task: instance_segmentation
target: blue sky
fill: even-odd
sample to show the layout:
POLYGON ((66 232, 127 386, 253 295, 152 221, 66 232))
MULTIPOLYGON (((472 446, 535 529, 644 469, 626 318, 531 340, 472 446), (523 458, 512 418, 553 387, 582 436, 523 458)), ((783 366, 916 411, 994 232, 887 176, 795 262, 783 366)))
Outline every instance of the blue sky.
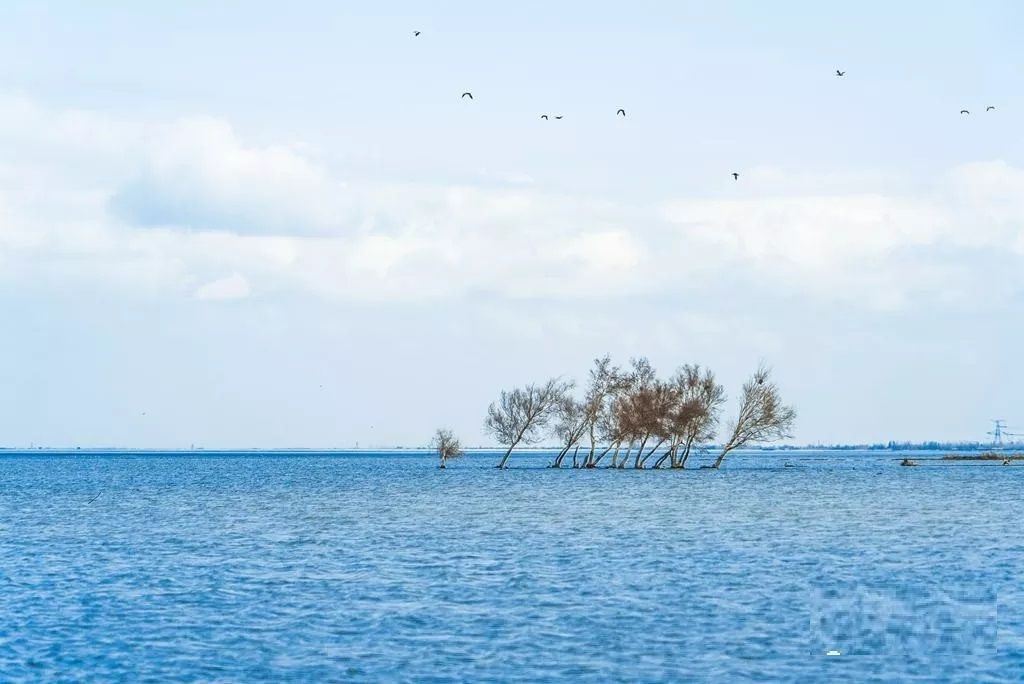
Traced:
POLYGON ((732 394, 761 358, 774 365, 784 392, 800 411, 796 442, 982 438, 991 417, 1024 427, 1018 390, 1024 371, 1019 348, 1024 260, 1024 87, 1023 9, 1016 3, 662 3, 526 2, 495 9, 476 3, 137 3, 5 2, 0 9, 0 307, 0 444, 170 447, 412 445, 424 443, 435 426, 450 425, 470 444, 481 443, 484 409, 500 388, 562 373, 582 378, 592 357, 648 355, 663 372, 696 360, 716 368, 732 394))

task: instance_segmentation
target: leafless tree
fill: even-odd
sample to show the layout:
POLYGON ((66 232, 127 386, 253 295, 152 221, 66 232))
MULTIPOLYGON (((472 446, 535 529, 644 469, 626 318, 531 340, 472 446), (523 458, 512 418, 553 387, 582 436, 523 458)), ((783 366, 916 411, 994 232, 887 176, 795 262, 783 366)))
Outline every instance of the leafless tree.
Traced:
POLYGON ((605 436, 604 429, 616 398, 628 385, 628 377, 617 367, 612 365, 610 355, 595 359, 594 365, 590 372, 587 390, 583 403, 587 432, 589 436, 589 451, 584 460, 583 467, 593 468, 610 449, 605 449, 599 456, 596 452, 597 446, 605 436))
POLYGON ((561 442, 562 446, 551 467, 559 468, 569 451, 574 447, 578 449, 580 441, 587 431, 587 416, 584 404, 569 396, 565 396, 555 410, 555 423, 554 432, 561 442))
POLYGON ((659 467, 667 457, 672 468, 684 468, 694 446, 713 439, 717 430, 722 405, 725 399, 724 388, 717 382, 711 369, 701 370, 700 365, 683 365, 669 382, 673 394, 666 421, 671 435, 669 448, 654 467, 659 467))
POLYGON ((574 467, 594 468, 608 449, 598 455, 597 446, 602 443, 603 433, 602 427, 611 407, 613 397, 623 383, 623 376, 620 369, 612 365, 610 356, 606 355, 596 359, 589 375, 587 387, 583 398, 578 400, 567 396, 556 411, 557 418, 554 431, 562 445, 551 467, 560 467, 570 450, 574 449, 573 458, 574 467), (576 458, 581 442, 585 436, 589 436, 589 450, 581 461, 576 458))
POLYGON ((498 468, 505 468, 514 448, 521 443, 531 443, 540 437, 572 388, 572 384, 555 377, 542 385, 533 385, 502 392, 498 401, 490 405, 485 423, 486 428, 500 444, 509 446, 499 463, 498 468))
POLYGON ((633 463, 633 468, 643 468, 648 458, 666 441, 668 432, 665 420, 671 396, 670 388, 659 380, 647 358, 631 359, 631 370, 613 406, 614 423, 619 442, 628 445, 625 457, 616 464, 617 452, 612 465, 624 469, 635 445, 637 449, 633 463), (650 450, 646 450, 650 438, 659 440, 650 450))
POLYGON ((437 430, 431 442, 431 447, 436 450, 440 460, 440 468, 446 468, 447 460, 462 457, 464 454, 459 441, 451 430, 441 428, 437 430))
POLYGON ((769 442, 791 437, 791 430, 796 418, 795 408, 783 404, 777 387, 771 378, 771 373, 768 367, 761 365, 743 387, 739 413, 737 417, 729 426, 729 436, 713 466, 718 469, 728 453, 747 444, 761 442, 769 442))

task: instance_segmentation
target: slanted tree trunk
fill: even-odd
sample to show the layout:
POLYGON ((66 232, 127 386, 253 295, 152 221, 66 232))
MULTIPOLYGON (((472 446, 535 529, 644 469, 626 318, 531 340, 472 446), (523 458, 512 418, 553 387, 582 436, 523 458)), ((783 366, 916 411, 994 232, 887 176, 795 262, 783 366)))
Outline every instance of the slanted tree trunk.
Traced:
POLYGON ((507 463, 514 448, 518 443, 517 441, 511 444, 505 453, 497 467, 499 469, 503 469, 507 467, 507 463))
POLYGON ((676 461, 676 451, 679 444, 674 441, 653 467, 656 469, 660 468, 666 459, 670 459, 670 464, 673 468, 676 461))
POLYGON ((639 468, 642 469, 644 468, 647 461, 650 457, 666 440, 665 438, 661 438, 655 446, 651 448, 643 458, 639 460, 639 468))
POLYGON ((629 460, 631 454, 635 444, 631 441, 628 446, 627 452, 626 453, 616 467, 620 469, 623 469, 629 460))
POLYGON ((712 467, 715 469, 719 469, 721 464, 724 460, 726 455, 733 449, 730 448, 728 449, 723 449, 717 458, 712 467))
POLYGON ((608 446, 590 465, 591 468, 597 467, 601 460, 611 451, 614 446, 616 453, 618 452, 618 448, 617 443, 608 446))
POLYGON ((507 463, 513 450, 521 441, 525 433, 525 429, 519 433, 515 440, 511 443, 500 462, 496 468, 503 469, 507 467, 507 463))
POLYGON ((719 469, 721 464, 724 460, 727 454, 737 447, 729 442, 723 447, 722 451, 717 458, 712 467, 715 469, 719 469))
POLYGON ((691 454, 692 450, 693 438, 689 437, 686 442, 682 458, 680 459, 678 467, 681 469, 685 469, 687 461, 691 454))
POLYGON ((649 438, 649 435, 646 435, 642 440, 634 460, 634 469, 638 469, 641 467, 640 464, 644 449, 649 438))

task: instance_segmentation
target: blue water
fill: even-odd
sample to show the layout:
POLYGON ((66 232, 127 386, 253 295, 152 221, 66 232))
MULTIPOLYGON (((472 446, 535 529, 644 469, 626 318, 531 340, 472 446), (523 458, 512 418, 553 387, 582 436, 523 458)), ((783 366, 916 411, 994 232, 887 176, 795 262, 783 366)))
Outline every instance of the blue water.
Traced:
POLYGON ((1019 681, 1024 677, 1024 537, 1020 510, 1024 465, 896 466, 903 454, 803 453, 739 454, 721 471, 549 471, 544 455, 516 456, 507 472, 494 470, 495 455, 473 456, 441 472, 430 457, 413 454, 0 454, 0 681, 569 681, 892 680, 1019 681))

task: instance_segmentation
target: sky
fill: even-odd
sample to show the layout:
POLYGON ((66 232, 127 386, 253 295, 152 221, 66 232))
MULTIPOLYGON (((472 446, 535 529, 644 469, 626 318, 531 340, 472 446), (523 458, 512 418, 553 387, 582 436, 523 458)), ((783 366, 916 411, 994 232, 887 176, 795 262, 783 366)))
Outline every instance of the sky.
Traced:
POLYGON ((1024 8, 1016 2, 517 2, 496 9, 477 2, 7 2, 0 13, 0 445, 184 448, 411 446, 425 444, 436 427, 449 426, 469 445, 490 444, 482 419, 499 390, 560 375, 584 379, 592 358, 648 356, 663 375, 694 361, 715 368, 734 404, 742 381, 762 361, 772 365, 784 397, 798 409, 795 443, 984 439, 995 417, 1024 432, 1022 334, 1024 330, 1024 46, 1018 39, 1024 8))

